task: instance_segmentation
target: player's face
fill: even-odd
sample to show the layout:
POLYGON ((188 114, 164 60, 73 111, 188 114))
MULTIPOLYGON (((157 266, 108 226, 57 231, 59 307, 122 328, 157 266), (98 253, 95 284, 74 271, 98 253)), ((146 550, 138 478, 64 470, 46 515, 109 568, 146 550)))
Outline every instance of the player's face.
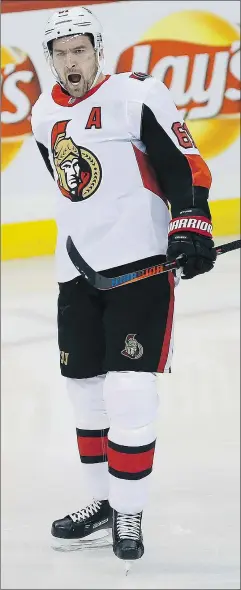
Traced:
POLYGON ((98 68, 97 56, 93 46, 89 38, 85 35, 80 35, 73 37, 65 37, 53 41, 53 64, 63 85, 69 94, 74 97, 81 97, 88 91, 92 84, 96 75, 98 68))

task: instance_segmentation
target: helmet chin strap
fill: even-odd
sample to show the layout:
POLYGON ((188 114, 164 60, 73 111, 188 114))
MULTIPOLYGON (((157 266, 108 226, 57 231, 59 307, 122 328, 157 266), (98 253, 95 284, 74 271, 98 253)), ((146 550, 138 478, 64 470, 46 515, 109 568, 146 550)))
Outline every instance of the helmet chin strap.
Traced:
POLYGON ((98 67, 95 78, 94 79, 89 89, 89 90, 93 88, 94 84, 95 85, 98 78, 102 72, 104 67, 104 61, 103 57, 101 60, 99 53, 98 54, 98 67))
POLYGON ((89 90, 93 88, 94 84, 95 85, 98 78, 101 72, 101 71, 100 67, 98 67, 96 75, 93 82, 89 88, 89 90))

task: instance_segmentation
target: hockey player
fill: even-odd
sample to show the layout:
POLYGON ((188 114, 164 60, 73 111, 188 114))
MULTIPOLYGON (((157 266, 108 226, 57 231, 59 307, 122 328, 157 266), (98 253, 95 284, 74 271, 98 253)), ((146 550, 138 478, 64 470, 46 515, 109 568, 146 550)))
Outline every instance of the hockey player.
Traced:
POLYGON ((189 279, 213 269, 214 261, 211 219, 208 203, 211 175, 173 101, 170 92, 160 81, 144 74, 130 72, 111 76, 103 73, 104 59, 101 25, 87 8, 76 7, 56 12, 48 20, 44 38, 44 51, 56 81, 51 92, 44 91, 32 109, 32 128, 39 149, 49 171, 58 185, 57 210, 58 237, 56 250, 57 278, 59 285, 58 310, 58 337, 61 373, 66 379, 67 390, 75 413, 77 440, 84 478, 88 484, 92 502, 86 507, 52 523, 52 535, 62 539, 84 539, 100 529, 112 527, 114 553, 121 559, 138 559, 143 555, 142 514, 148 498, 148 486, 153 463, 156 436, 155 425, 158 404, 157 373, 170 372, 173 344, 174 278, 171 272, 109 291, 97 291, 81 278, 69 259, 66 247, 67 235, 71 236, 80 253, 91 266, 109 276, 118 275, 176 258, 180 253, 186 255, 182 278, 189 279))

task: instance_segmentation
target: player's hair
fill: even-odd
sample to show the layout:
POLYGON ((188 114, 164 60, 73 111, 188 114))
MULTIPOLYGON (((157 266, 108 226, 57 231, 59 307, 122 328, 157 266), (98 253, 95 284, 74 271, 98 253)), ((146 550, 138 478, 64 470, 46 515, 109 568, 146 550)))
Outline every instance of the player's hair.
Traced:
MULTIPOLYGON (((93 34, 91 33, 84 33, 83 35, 89 38, 93 47, 95 47, 94 38, 93 34)), ((48 42, 48 48, 51 55, 52 57, 53 53, 53 40, 52 40, 48 42)))

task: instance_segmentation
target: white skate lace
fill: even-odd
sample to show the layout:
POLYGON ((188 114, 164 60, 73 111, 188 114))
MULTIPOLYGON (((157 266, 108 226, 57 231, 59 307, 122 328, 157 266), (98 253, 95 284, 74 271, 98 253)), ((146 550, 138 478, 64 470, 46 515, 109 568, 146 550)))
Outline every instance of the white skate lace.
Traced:
POLYGON ((102 502, 100 501, 95 501, 95 499, 92 503, 79 511, 76 512, 69 515, 73 522, 80 522, 85 519, 90 517, 97 513, 101 506, 102 502))
POLYGON ((128 538, 135 539, 133 540, 138 540, 140 535, 140 530, 141 514, 139 513, 135 515, 131 515, 119 513, 117 515, 117 533, 121 539, 128 538))

